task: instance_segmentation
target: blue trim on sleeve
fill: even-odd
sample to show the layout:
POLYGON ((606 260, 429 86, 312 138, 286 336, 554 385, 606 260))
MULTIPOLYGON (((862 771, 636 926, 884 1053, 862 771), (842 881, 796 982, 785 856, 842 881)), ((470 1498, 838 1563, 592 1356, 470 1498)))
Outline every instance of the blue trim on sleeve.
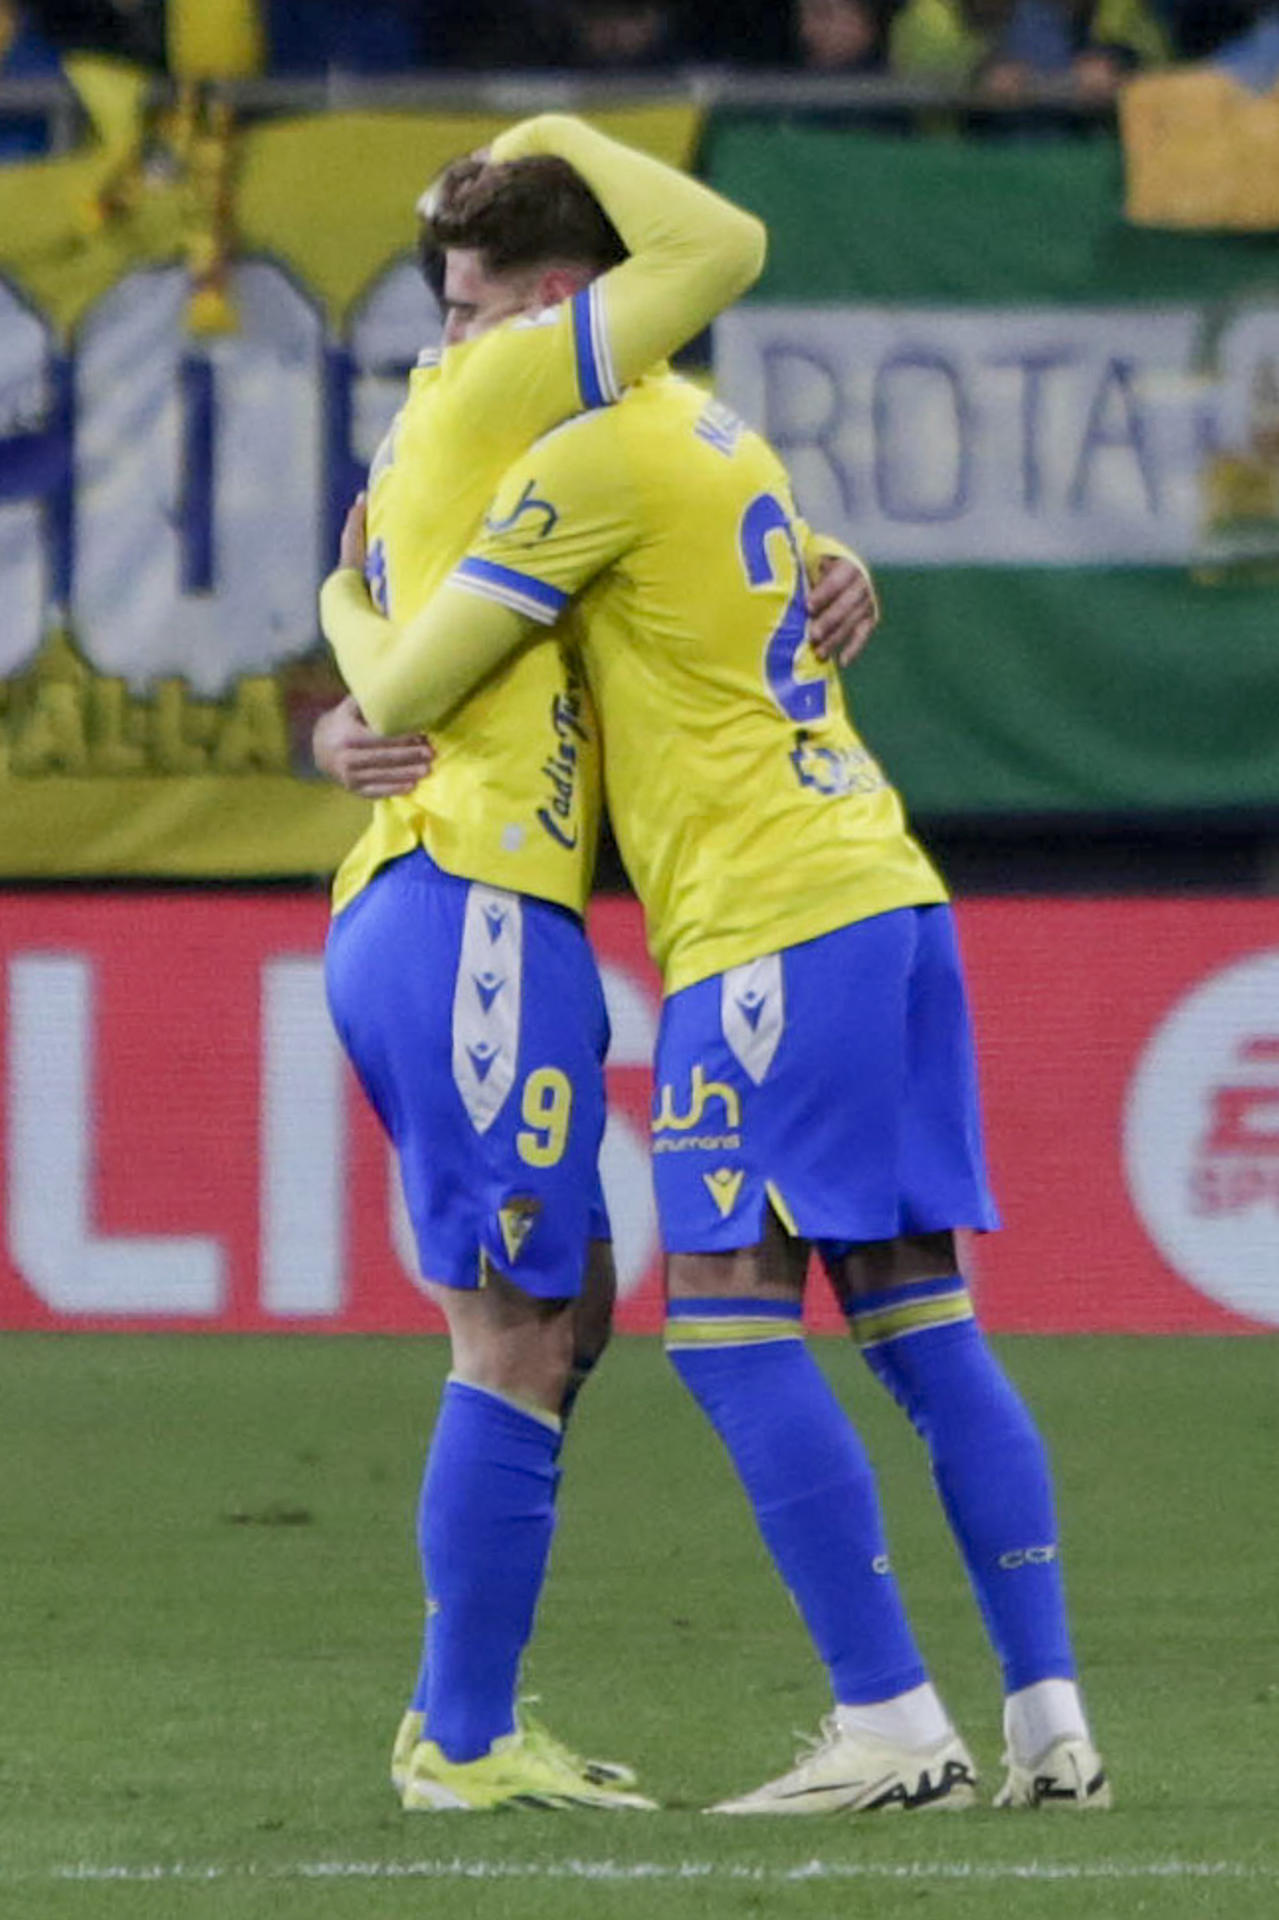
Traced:
POLYGON ((573 296, 571 304, 573 332, 579 388, 584 406, 588 409, 598 408, 608 403, 595 351, 593 336, 591 290, 589 286, 573 296))
POLYGON ((568 593, 523 572, 473 556, 467 556, 454 571, 453 581, 509 605, 518 604, 520 609, 548 624, 554 621, 571 598, 568 593))

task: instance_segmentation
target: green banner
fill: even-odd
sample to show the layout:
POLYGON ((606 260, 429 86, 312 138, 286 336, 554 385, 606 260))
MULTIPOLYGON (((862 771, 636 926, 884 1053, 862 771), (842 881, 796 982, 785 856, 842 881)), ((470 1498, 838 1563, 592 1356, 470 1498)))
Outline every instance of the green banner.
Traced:
POLYGON ((770 265, 751 302, 720 326, 716 359, 724 395, 771 434, 790 464, 806 514, 865 553, 880 577, 886 622, 848 681, 857 717, 920 813, 1259 809, 1279 804, 1279 251, 1273 238, 1153 233, 1124 224, 1121 154, 1107 137, 1035 143, 898 138, 725 115, 712 126, 705 159, 713 183, 764 216, 770 228, 770 265))

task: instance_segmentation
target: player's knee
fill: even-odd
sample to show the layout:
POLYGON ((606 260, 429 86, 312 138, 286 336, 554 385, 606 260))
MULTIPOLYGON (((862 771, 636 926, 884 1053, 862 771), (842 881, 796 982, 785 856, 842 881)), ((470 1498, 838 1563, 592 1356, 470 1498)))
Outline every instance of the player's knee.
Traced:
POLYGON ((483 1289, 472 1292, 432 1286, 430 1292, 443 1311, 449 1328, 454 1376, 466 1383, 558 1414, 572 1375, 575 1348, 574 1301, 569 1298, 546 1300, 529 1295, 494 1273, 483 1289))

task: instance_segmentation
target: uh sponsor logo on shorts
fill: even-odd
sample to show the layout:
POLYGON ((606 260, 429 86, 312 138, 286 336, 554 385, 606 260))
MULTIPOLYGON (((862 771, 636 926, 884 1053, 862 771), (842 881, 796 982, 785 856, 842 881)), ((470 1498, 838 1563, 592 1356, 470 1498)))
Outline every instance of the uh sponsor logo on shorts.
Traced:
MULTIPOLYGON (((716 1154, 738 1151, 741 1146, 741 1101, 736 1089, 726 1082, 710 1079, 700 1061, 692 1067, 688 1089, 684 1095, 668 1082, 661 1085, 652 1122, 653 1154, 693 1151, 716 1154)), ((722 1165, 701 1176, 722 1218, 727 1218, 734 1205, 743 1180, 743 1169, 722 1165)))

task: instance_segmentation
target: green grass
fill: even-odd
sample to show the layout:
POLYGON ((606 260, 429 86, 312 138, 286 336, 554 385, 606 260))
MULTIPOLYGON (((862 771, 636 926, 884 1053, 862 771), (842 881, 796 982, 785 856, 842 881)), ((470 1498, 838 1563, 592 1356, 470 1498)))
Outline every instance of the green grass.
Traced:
MULTIPOLYGON (((813 1729, 826 1704, 821 1678, 717 1449, 650 1341, 620 1341, 581 1407, 569 1444, 556 1559, 526 1680, 554 1729, 579 1748, 632 1761, 668 1810, 657 1816, 404 1817, 385 1783, 387 1752, 416 1653, 419 1608, 411 1526, 420 1459, 445 1359, 435 1341, 10 1336, 0 1351, 0 1909, 16 1916, 403 1916, 722 1916, 946 1915, 946 1920, 1270 1915, 1279 1910, 1279 1673, 1275 1488, 1279 1421, 1273 1341, 1011 1340, 1004 1349, 1055 1448, 1077 1634, 1093 1717, 1117 1787, 1114 1814, 741 1822, 706 1820, 697 1809, 790 1763, 793 1729, 813 1729), (65 1879, 72 1867, 136 1877, 65 1879), (311 1873, 324 1863, 368 1876, 311 1873)), ((934 1673, 992 1788, 999 1778, 999 1684, 914 1440, 840 1342, 818 1346, 879 1464, 897 1564, 934 1673)))

